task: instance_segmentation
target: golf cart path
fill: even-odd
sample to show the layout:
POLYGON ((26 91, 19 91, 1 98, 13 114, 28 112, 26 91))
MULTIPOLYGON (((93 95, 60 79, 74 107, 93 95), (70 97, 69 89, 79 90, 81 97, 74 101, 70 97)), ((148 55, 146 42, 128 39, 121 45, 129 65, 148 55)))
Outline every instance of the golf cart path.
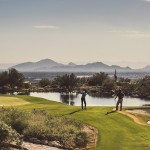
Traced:
MULTIPOLYGON (((133 119, 135 123, 136 122, 138 124, 146 126, 150 126, 150 124, 148 124, 144 122, 133 113, 143 114, 143 111, 142 108, 140 111, 139 109, 137 113, 137 110, 133 110, 121 111, 117 111, 120 113, 129 117, 133 119)), ((149 115, 150 115, 149 113, 144 113, 144 114, 149 115)))

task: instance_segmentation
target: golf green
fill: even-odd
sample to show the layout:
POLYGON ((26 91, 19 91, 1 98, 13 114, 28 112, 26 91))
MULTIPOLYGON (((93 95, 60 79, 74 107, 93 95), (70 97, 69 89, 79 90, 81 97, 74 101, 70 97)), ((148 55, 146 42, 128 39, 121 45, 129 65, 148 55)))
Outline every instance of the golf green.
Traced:
POLYGON ((21 98, 13 97, 7 96, 9 97, 5 96, 0 96, 0 106, 10 106, 23 105, 28 104, 30 103, 21 98))

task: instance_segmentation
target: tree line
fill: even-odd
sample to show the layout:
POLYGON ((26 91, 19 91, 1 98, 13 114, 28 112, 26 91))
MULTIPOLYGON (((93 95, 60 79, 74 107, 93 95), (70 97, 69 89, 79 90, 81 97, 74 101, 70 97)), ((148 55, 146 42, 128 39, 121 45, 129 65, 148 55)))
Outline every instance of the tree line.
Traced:
MULTIPOLYGON (((48 78, 44 78, 39 81, 37 88, 50 89, 54 89, 60 92, 66 92, 70 93, 74 91, 78 91, 84 88, 84 90, 88 90, 88 92, 94 93, 98 93, 101 95, 105 94, 112 95, 115 90, 120 88, 124 91, 125 95, 131 96, 135 96, 145 98, 150 97, 150 76, 145 76, 144 78, 135 80, 133 82, 131 79, 125 78, 119 78, 118 77, 117 82, 115 78, 111 77, 106 73, 102 72, 98 73, 95 73, 93 76, 89 77, 77 78, 77 77, 74 73, 68 74, 62 75, 64 76, 59 76, 53 79, 54 80, 49 80, 48 78)), ((13 93, 17 91, 21 91, 24 89, 31 91, 30 90, 32 87, 32 85, 26 84, 24 75, 13 68, 12 68, 7 71, 1 72, 0 75, 0 93, 4 93, 6 92, 13 93)))
POLYGON ((45 78, 43 79, 39 82, 39 86, 43 88, 50 86, 50 87, 58 89, 63 92, 64 91, 72 92, 72 91, 81 89, 82 86, 84 89, 85 90, 91 90, 88 92, 98 93, 101 95, 111 95, 116 92, 114 91, 121 88, 124 92, 126 96, 130 96, 137 97, 146 98, 150 97, 150 76, 145 76, 144 78, 140 79, 133 80, 126 78, 118 78, 116 82, 116 79, 111 77, 106 73, 102 72, 98 73, 95 73, 93 76, 89 77, 77 78, 73 73, 69 75, 68 74, 61 76, 57 77, 53 80, 51 80, 51 81, 45 78))

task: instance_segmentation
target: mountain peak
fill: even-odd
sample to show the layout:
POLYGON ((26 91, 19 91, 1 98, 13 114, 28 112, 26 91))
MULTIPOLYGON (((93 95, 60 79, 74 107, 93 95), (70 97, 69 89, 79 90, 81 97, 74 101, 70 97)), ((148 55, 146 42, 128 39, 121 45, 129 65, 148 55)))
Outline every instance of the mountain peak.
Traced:
POLYGON ((124 68, 128 69, 132 69, 128 66, 124 68))
POLYGON ((72 62, 71 62, 67 65, 70 66, 76 66, 76 64, 72 62))
POLYGON ((40 63, 45 62, 43 63, 48 62, 56 62, 51 59, 45 58, 47 59, 43 59, 41 60, 36 62, 36 63, 40 63))
POLYGON ((100 67, 99 66, 107 67, 109 66, 101 62, 95 62, 93 63, 88 63, 87 66, 93 66, 98 67, 96 66, 100 67))
POLYGON ((32 63, 34 62, 25 62, 14 66, 12 66, 18 70, 23 71, 31 71, 38 70, 39 72, 40 68, 48 68, 60 66, 63 66, 63 64, 58 63, 50 59, 43 59, 37 62, 32 63))
POLYGON ((92 62, 94 63, 90 63, 93 64, 105 64, 101 62, 92 62))
POLYGON ((35 63, 35 65, 40 65, 42 67, 47 67, 45 66, 50 67, 59 66, 63 66, 63 64, 58 63, 54 61, 51 59, 43 59, 35 63))

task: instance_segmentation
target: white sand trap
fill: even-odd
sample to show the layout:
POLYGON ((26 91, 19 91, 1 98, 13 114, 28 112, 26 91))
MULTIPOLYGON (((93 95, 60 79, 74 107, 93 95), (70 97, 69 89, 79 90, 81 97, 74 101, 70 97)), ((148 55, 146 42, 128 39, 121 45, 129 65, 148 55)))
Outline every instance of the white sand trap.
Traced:
POLYGON ((150 121, 149 121, 146 123, 150 125, 150 121))
POLYGON ((139 114, 150 115, 150 109, 135 109, 133 110, 126 110, 126 112, 135 113, 139 114))
POLYGON ((24 100, 25 99, 15 97, 11 97, 7 96, 9 97, 5 96, 0 96, 0 106, 10 106, 23 105, 28 104, 30 103, 24 100))
MULTIPOLYGON (((147 124, 142 121, 140 120, 142 119, 140 119, 134 115, 135 114, 141 114, 146 115, 150 115, 150 109, 136 109, 132 110, 127 110, 124 112, 123 113, 132 118, 135 122, 139 124, 145 125, 147 124), (133 112, 134 114, 132 114, 133 112)), ((147 125, 150 125, 150 121, 149 122, 148 120, 147 125)))

